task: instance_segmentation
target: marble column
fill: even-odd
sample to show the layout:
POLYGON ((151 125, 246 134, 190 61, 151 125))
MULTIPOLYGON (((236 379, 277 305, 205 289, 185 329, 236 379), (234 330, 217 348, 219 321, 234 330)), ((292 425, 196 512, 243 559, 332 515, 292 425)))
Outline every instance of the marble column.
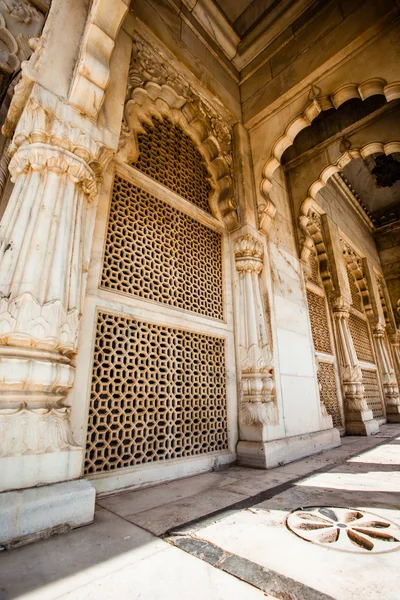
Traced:
MULTIPOLYGON (((363 258, 362 263, 362 267, 368 291, 368 304, 366 312, 371 325, 377 357, 377 365, 382 379, 386 409, 387 422, 400 422, 400 401, 398 385, 393 364, 389 353, 385 334, 387 325, 382 304, 380 288, 381 284, 378 280, 373 267, 367 258, 363 258)), ((388 313, 388 323, 390 327, 394 321, 393 317, 388 313)))
POLYGON ((400 422, 400 400, 398 384, 393 366, 386 346, 385 333, 385 328, 379 324, 373 329, 373 336, 374 338, 378 361, 378 365, 382 378, 386 409, 386 417, 388 422, 400 422))
POLYGON ((274 398, 274 386, 271 347, 268 340, 267 323, 266 315, 264 310, 259 278, 263 268, 263 244, 250 234, 238 238, 235 244, 235 259, 238 276, 238 288, 237 295, 238 313, 241 317, 238 323, 239 353, 239 358, 241 377, 241 400, 240 411, 243 422, 248 425, 259 424, 268 424, 269 418, 270 404, 274 398))
POLYGON ((70 107, 36 84, 18 123, 9 151, 11 157, 9 168, 15 186, 0 226, 0 472, 0 491, 18 489, 75 479, 81 476, 82 450, 73 440, 69 422, 70 410, 67 399, 74 382, 74 358, 77 352, 79 327, 84 289, 84 253, 88 245, 86 216, 88 205, 95 195, 102 165, 110 152, 101 140, 94 137, 94 126, 90 124, 91 131, 85 131, 84 119, 70 107))
POLYGON ((345 422, 346 432, 351 435, 371 435, 377 432, 379 429, 378 423, 374 420, 372 412, 369 408, 364 397, 364 387, 362 381, 362 372, 357 357, 348 322, 350 305, 346 299, 340 296, 332 300, 332 309, 336 327, 338 351, 344 395, 345 422))
POLYGON ((397 378, 398 386, 400 381, 400 330, 394 330, 389 332, 389 341, 392 353, 395 371, 397 378))
POLYGON ((335 322, 336 336, 341 377, 344 395, 345 428, 347 433, 351 435, 371 435, 379 431, 379 423, 374 420, 372 411, 368 407, 364 394, 364 387, 362 381, 362 371, 358 359, 349 327, 349 322, 351 299, 351 295, 344 256, 338 228, 326 213, 322 219, 322 227, 326 250, 331 287, 329 297, 335 322))

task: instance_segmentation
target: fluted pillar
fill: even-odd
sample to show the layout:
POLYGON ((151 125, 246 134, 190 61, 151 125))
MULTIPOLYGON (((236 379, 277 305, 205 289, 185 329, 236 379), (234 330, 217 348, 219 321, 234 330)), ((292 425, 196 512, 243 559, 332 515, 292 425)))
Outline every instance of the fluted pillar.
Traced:
POLYGON ((102 163, 109 152, 103 144, 84 131, 80 116, 37 84, 19 121, 10 149, 11 160, 9 167, 15 185, 0 227, 0 468, 0 491, 72 479, 81 476, 82 450, 75 442, 71 434, 67 398, 74 381, 74 358, 77 351, 79 327, 84 289, 84 256, 87 239, 87 207, 95 194, 102 163))
POLYGON ((400 330, 396 330, 389 333, 389 340, 392 353, 395 371, 397 378, 398 386, 400 382, 400 330))
POLYGON ((274 386, 271 348, 268 340, 267 321, 263 305, 260 287, 260 275, 263 269, 263 245, 251 235, 248 234, 239 238, 235 244, 235 258, 238 277, 238 291, 237 295, 238 313, 241 317, 238 323, 239 351, 239 356, 241 376, 241 418, 245 424, 267 424, 269 420, 270 403, 274 398, 274 386))
POLYGON ((364 397, 364 387, 362 381, 362 372, 357 357, 350 331, 348 322, 350 305, 343 297, 340 296, 333 299, 332 308, 337 332, 338 350, 344 395, 345 410, 346 432, 352 435, 371 435, 377 432, 379 428, 378 424, 373 418, 372 412, 369 408, 364 397))
POLYGON ((382 376, 386 409, 387 422, 400 422, 400 400, 398 384, 393 366, 386 346, 385 337, 385 328, 381 325, 376 325, 373 332, 380 370, 382 376))

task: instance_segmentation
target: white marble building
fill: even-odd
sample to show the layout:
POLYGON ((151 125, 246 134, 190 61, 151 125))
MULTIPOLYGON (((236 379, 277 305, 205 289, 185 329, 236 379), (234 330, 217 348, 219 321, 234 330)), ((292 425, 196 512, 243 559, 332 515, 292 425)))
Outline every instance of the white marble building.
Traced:
POLYGON ((395 0, 271 1, 187 0, 21 0, 0 2, 1 139, 0 207, 0 546, 33 539, 93 521, 95 496, 182 477, 234 463, 266 469, 340 445, 340 435, 373 435, 384 422, 400 422, 400 258, 399 241, 400 163, 400 99, 399 4, 395 0))

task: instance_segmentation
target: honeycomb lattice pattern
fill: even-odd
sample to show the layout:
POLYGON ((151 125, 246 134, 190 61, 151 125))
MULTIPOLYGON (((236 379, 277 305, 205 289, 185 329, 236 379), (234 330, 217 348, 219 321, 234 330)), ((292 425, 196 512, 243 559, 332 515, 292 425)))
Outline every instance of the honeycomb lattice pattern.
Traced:
POLYGON ((100 312, 98 316, 90 405, 85 467, 85 473, 102 472, 152 462, 204 454, 228 449, 225 359, 225 341, 219 338, 147 323, 124 316, 100 312))
POLYGON ((352 306, 359 311, 363 313, 363 308, 361 296, 358 288, 353 274, 351 270, 347 266, 347 271, 350 288, 352 301, 352 306))
POLYGON ((362 361, 373 363, 375 362, 371 344, 367 322, 358 316, 351 313, 349 319, 349 327, 352 338, 358 359, 362 361))
POLYGON ((317 352, 323 352, 328 354, 332 354, 331 342, 325 300, 325 298, 320 296, 309 290, 307 290, 308 309, 309 311, 314 347, 317 352))
POLYGON ((307 276, 307 279, 313 283, 319 286, 321 286, 321 284, 319 274, 319 261, 315 254, 313 250, 310 253, 309 259, 309 263, 310 271, 307 276))
POLYGON ((215 232, 117 175, 115 178, 106 237, 101 286, 109 290, 131 295, 192 311, 199 314, 218 319, 223 319, 222 256, 221 234, 215 232))
POLYGON ((318 375, 317 373, 320 390, 320 394, 321 400, 324 404, 328 412, 332 417, 334 427, 342 427, 342 419, 339 404, 335 374, 334 365, 330 363, 319 362, 318 375))
POLYGON ((202 209, 210 213, 209 199, 212 188, 208 180, 209 176, 203 158, 188 135, 177 125, 172 124, 166 117, 162 120, 154 118, 152 124, 142 123, 146 133, 138 134, 139 156, 133 166, 202 209))
POLYGON ((364 397, 370 410, 372 410, 374 418, 383 418, 384 414, 381 395, 377 372, 376 370, 370 370, 362 369, 362 379, 364 387, 364 397))

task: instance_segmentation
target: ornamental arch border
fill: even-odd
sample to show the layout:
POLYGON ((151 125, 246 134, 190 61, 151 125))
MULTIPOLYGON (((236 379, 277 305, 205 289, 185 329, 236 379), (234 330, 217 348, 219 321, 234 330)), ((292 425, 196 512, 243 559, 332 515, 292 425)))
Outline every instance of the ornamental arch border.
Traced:
POLYGON ((273 176, 275 172, 281 166, 281 158, 286 149, 291 146, 299 133, 304 129, 311 126, 316 117, 322 112, 333 108, 337 109, 348 100, 359 98, 363 101, 374 95, 384 95, 387 102, 400 98, 400 81, 396 81, 389 84, 383 78, 371 78, 359 84, 349 83, 339 87, 331 95, 320 95, 321 90, 313 85, 310 96, 312 98, 303 111, 290 121, 284 132, 273 145, 270 157, 266 161, 262 170, 262 178, 260 186, 263 203, 259 205, 259 211, 260 229, 267 233, 277 208, 270 198, 270 191, 274 185, 273 176))
POLYGON ((213 190, 209 199, 210 205, 213 215, 223 223, 229 232, 238 227, 238 217, 234 195, 234 190, 230 164, 223 154, 218 141, 202 114, 196 110, 196 105, 177 93, 173 88, 165 84, 161 85, 149 81, 145 86, 134 89, 131 97, 125 105, 125 118, 118 157, 125 163, 135 162, 139 154, 138 133, 147 133, 143 127, 143 122, 153 126, 153 118, 161 119, 167 118, 175 125, 179 125, 182 129, 192 140, 205 161, 213 190))
MULTIPOLYGON (((325 214, 317 199, 318 192, 328 184, 329 180, 334 174, 339 172, 354 159, 365 158, 375 153, 384 153, 388 155, 400 152, 400 141, 392 141, 385 144, 381 142, 371 142, 360 148, 349 149, 340 155, 337 159, 322 170, 318 178, 309 186, 307 197, 302 203, 300 207, 298 222, 302 237, 300 241, 300 259, 303 263, 307 264, 312 248, 316 247, 321 270, 321 275, 328 292, 330 280, 329 269, 324 242, 316 238, 319 229, 314 226, 315 219, 311 218, 313 211, 320 215, 325 214), (326 287, 325 278, 328 283, 328 288, 326 287)), ((367 313, 370 308, 369 295, 364 276, 354 251, 345 256, 346 262, 355 275, 356 283, 361 294, 363 303, 367 313)))

